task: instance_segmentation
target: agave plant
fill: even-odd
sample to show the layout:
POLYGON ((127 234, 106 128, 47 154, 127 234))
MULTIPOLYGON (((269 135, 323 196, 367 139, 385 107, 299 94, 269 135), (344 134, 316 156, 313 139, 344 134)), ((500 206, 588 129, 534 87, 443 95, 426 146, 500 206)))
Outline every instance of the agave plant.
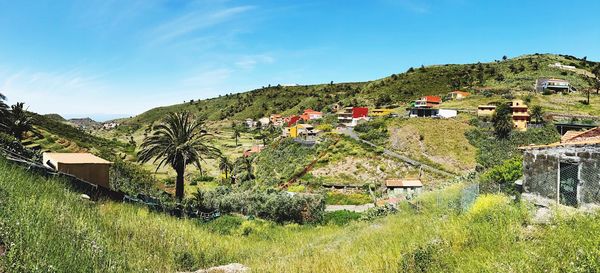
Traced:
POLYGON ((188 112, 183 112, 179 113, 171 113, 166 116, 162 124, 154 126, 153 131, 150 135, 146 137, 141 145, 141 150, 138 154, 138 160, 143 163, 153 160, 154 163, 158 162, 157 170, 161 167, 167 165, 171 166, 177 173, 176 186, 176 197, 181 201, 184 196, 184 177, 186 166, 190 164, 194 164, 201 170, 201 162, 209 158, 216 158, 220 156, 221 152, 209 143, 210 139, 212 135, 207 133, 204 129, 204 121, 200 119, 196 119, 188 112))

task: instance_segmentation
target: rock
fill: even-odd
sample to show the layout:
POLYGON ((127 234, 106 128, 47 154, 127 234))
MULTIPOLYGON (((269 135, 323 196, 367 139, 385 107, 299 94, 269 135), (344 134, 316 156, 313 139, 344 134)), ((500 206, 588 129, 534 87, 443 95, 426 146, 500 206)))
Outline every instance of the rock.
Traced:
POLYGON ((532 222, 538 224, 549 224, 552 218, 552 212, 549 208, 545 207, 538 207, 533 217, 532 222))
POLYGON ((234 263, 230 264, 221 266, 213 267, 206 269, 201 269, 197 271, 191 272, 189 273, 243 273, 250 272, 250 268, 238 263, 234 263))
POLYGON ((85 194, 82 194, 80 195, 81 199, 88 200, 92 199, 89 197, 91 196, 89 196, 85 194))

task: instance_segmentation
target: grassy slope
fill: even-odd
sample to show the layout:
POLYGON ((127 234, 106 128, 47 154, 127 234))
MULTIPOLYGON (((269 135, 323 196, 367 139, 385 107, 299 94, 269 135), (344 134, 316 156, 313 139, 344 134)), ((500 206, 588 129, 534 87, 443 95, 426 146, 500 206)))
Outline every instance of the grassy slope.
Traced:
POLYGON ((468 141, 465 136, 465 132, 472 128, 468 123, 469 117, 465 115, 459 115, 459 117, 454 119, 432 119, 428 118, 398 119, 394 120, 389 126, 390 137, 389 146, 393 150, 415 159, 439 166, 449 171, 458 173, 474 169, 476 149, 468 141))
POLYGON ((220 223, 203 224, 150 213, 145 208, 110 202, 91 203, 79 199, 77 194, 64 190, 64 184, 55 180, 45 180, 9 166, 0 160, 0 241, 8 246, 7 255, 0 257, 0 271, 117 272, 131 271, 172 272, 179 270, 189 270, 216 265, 237 262, 250 266, 256 272, 375 272, 420 271, 497 272, 539 272, 547 268, 551 272, 584 272, 599 267, 600 222, 598 216, 581 216, 555 222, 552 226, 535 226, 524 228, 528 218, 523 207, 507 204, 507 199, 498 195, 480 198, 468 214, 458 214, 446 208, 455 197, 458 189, 424 196, 422 200, 424 207, 419 214, 405 208, 399 214, 371 222, 356 222, 343 227, 333 226, 278 226, 258 221, 249 221, 227 225, 224 217, 220 223))

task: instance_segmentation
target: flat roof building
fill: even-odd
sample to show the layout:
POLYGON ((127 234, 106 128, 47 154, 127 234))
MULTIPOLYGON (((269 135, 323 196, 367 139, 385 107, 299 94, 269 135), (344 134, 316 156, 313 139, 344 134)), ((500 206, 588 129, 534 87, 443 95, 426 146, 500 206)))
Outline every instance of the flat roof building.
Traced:
POLYGON ((57 171, 72 175, 81 180, 97 185, 109 188, 109 168, 112 163, 108 161, 89 153, 43 153, 43 164, 57 171))

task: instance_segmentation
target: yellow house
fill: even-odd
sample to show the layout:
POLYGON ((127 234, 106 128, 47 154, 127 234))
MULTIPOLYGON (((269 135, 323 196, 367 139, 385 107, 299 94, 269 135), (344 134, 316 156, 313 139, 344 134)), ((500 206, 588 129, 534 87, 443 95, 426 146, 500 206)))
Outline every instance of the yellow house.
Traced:
MULTIPOLYGON (((528 106, 521 100, 514 100, 509 103, 512 112, 512 116, 511 118, 513 122, 515 129, 521 131, 527 131, 527 125, 530 120, 530 116, 528 112, 528 106)), ((496 109, 496 105, 479 105, 477 112, 478 117, 490 117, 494 115, 496 109)))
POLYGON ((520 131, 526 131, 527 129, 527 125, 530 119, 530 116, 528 112, 528 106, 521 100, 513 100, 510 105, 512 112, 512 120, 514 124, 514 128, 520 131))
POLYGON ((289 127, 289 136, 293 138, 296 138, 302 135, 302 134, 306 134, 310 135, 313 133, 314 129, 314 127, 312 125, 308 124, 297 124, 297 125, 289 127))
POLYGON ((392 113, 392 109, 374 109, 370 111, 370 116, 378 117, 387 116, 391 115, 392 113))
POLYGON ((478 106, 477 115, 479 117, 491 117, 495 112, 496 106, 494 105, 480 105, 478 106))

